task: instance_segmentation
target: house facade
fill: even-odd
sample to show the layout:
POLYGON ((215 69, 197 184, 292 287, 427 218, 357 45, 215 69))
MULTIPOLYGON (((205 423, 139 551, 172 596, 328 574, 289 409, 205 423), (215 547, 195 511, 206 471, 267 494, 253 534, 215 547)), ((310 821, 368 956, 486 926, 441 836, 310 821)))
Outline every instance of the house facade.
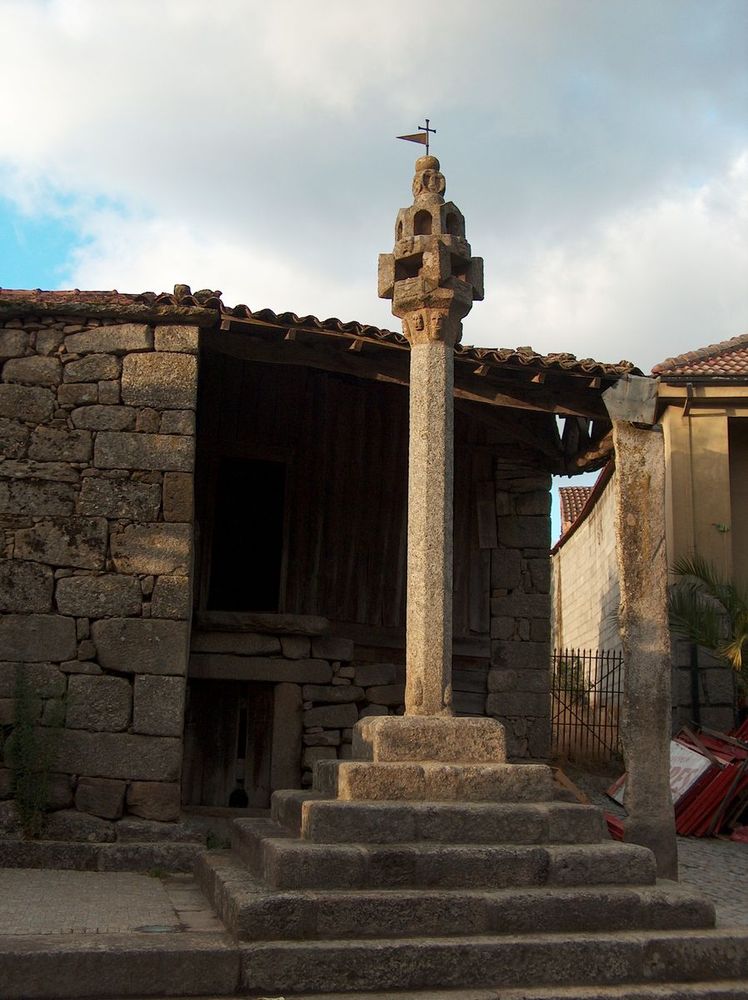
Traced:
MULTIPOLYGON (((225 306, 216 293, 177 286, 172 295, 0 290, 0 511, 4 543, 0 565, 0 797, 12 795, 11 750, 16 729, 19 676, 31 692, 32 724, 56 727, 50 806, 114 821, 125 815, 170 822, 184 809, 263 808, 276 788, 308 786, 316 761, 350 756, 352 726, 362 717, 403 712, 409 345, 400 335, 356 324, 225 306)), ((454 708, 458 714, 495 716, 505 724, 513 759, 545 759, 549 753, 550 559, 550 482, 555 472, 598 467, 609 454, 610 424, 600 395, 632 366, 579 362, 570 355, 539 356, 529 349, 479 349, 455 348, 454 708)))
MULTIPOLYGON (((748 580, 748 368, 748 334, 666 360, 653 368, 652 375, 657 378, 657 413, 663 436, 665 469, 665 544, 669 564, 696 553, 708 560, 722 577, 745 587, 748 580)), ((612 463, 601 475, 586 502, 553 548, 554 641, 557 646, 618 649, 620 644, 615 622, 618 589, 613 516, 613 491, 614 467, 612 463)), ((704 649, 694 650, 688 642, 674 639, 672 648, 673 670, 673 725, 695 722, 725 731, 734 725, 736 691, 734 675, 704 649)))

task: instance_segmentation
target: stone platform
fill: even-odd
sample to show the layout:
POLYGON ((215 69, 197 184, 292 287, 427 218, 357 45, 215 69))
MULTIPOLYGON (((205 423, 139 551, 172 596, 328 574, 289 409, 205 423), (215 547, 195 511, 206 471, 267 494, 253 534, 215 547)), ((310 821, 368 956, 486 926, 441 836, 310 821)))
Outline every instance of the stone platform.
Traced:
POLYGON ((462 720, 366 719, 353 738, 361 760, 318 764, 311 792, 278 792, 273 797, 271 818, 235 820, 231 851, 203 856, 198 869, 198 880, 231 933, 242 943, 241 990, 250 997, 362 995, 397 997, 508 998, 597 997, 748 997, 748 929, 716 929, 713 904, 672 882, 657 882, 654 855, 643 847, 609 841, 597 808, 555 801, 549 768, 505 763, 497 722, 473 719, 462 735, 462 720), (701 983, 699 993, 676 984, 701 983))

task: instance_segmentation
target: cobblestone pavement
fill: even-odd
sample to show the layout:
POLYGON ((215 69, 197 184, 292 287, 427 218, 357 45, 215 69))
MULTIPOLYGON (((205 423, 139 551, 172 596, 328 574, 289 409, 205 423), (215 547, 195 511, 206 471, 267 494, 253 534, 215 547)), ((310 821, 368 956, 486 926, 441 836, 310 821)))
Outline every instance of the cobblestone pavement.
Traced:
POLYGON ((160 878, 140 874, 116 872, 104 873, 52 870, 0 869, 0 935, 51 935, 77 933, 104 933, 204 931, 221 932, 224 927, 214 914, 190 875, 170 875, 160 878))
POLYGON ((717 908, 718 923, 725 926, 734 925, 748 925, 748 844, 709 838, 692 838, 678 837, 679 877, 680 882, 700 890, 714 902, 717 908))

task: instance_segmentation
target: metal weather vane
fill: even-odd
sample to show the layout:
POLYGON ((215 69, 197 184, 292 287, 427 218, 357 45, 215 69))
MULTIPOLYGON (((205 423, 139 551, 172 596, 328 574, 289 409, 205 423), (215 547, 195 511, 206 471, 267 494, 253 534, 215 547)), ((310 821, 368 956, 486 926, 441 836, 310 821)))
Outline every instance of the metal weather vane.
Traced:
POLYGON ((429 127, 430 119, 425 118, 425 126, 419 126, 417 133, 399 136, 396 138, 421 144, 426 145, 426 153, 428 156, 430 142, 429 133, 436 134, 437 130, 429 127))

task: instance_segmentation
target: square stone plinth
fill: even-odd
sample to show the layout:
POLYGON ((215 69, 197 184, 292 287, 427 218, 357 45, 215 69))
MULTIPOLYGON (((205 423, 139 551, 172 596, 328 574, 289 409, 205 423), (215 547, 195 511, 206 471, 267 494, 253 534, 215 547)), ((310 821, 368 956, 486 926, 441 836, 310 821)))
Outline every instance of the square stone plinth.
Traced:
POLYGON ((507 760, 504 728, 497 720, 490 718, 460 718, 444 716, 365 717, 354 726, 352 744, 353 756, 356 760, 380 762, 421 761, 473 764, 490 764, 503 763, 507 760))
POLYGON ((369 800, 451 802, 548 802, 552 796, 552 772, 546 765, 480 764, 461 764, 437 762, 373 762, 334 760, 320 760, 315 764, 314 787, 316 791, 343 801, 369 800))

